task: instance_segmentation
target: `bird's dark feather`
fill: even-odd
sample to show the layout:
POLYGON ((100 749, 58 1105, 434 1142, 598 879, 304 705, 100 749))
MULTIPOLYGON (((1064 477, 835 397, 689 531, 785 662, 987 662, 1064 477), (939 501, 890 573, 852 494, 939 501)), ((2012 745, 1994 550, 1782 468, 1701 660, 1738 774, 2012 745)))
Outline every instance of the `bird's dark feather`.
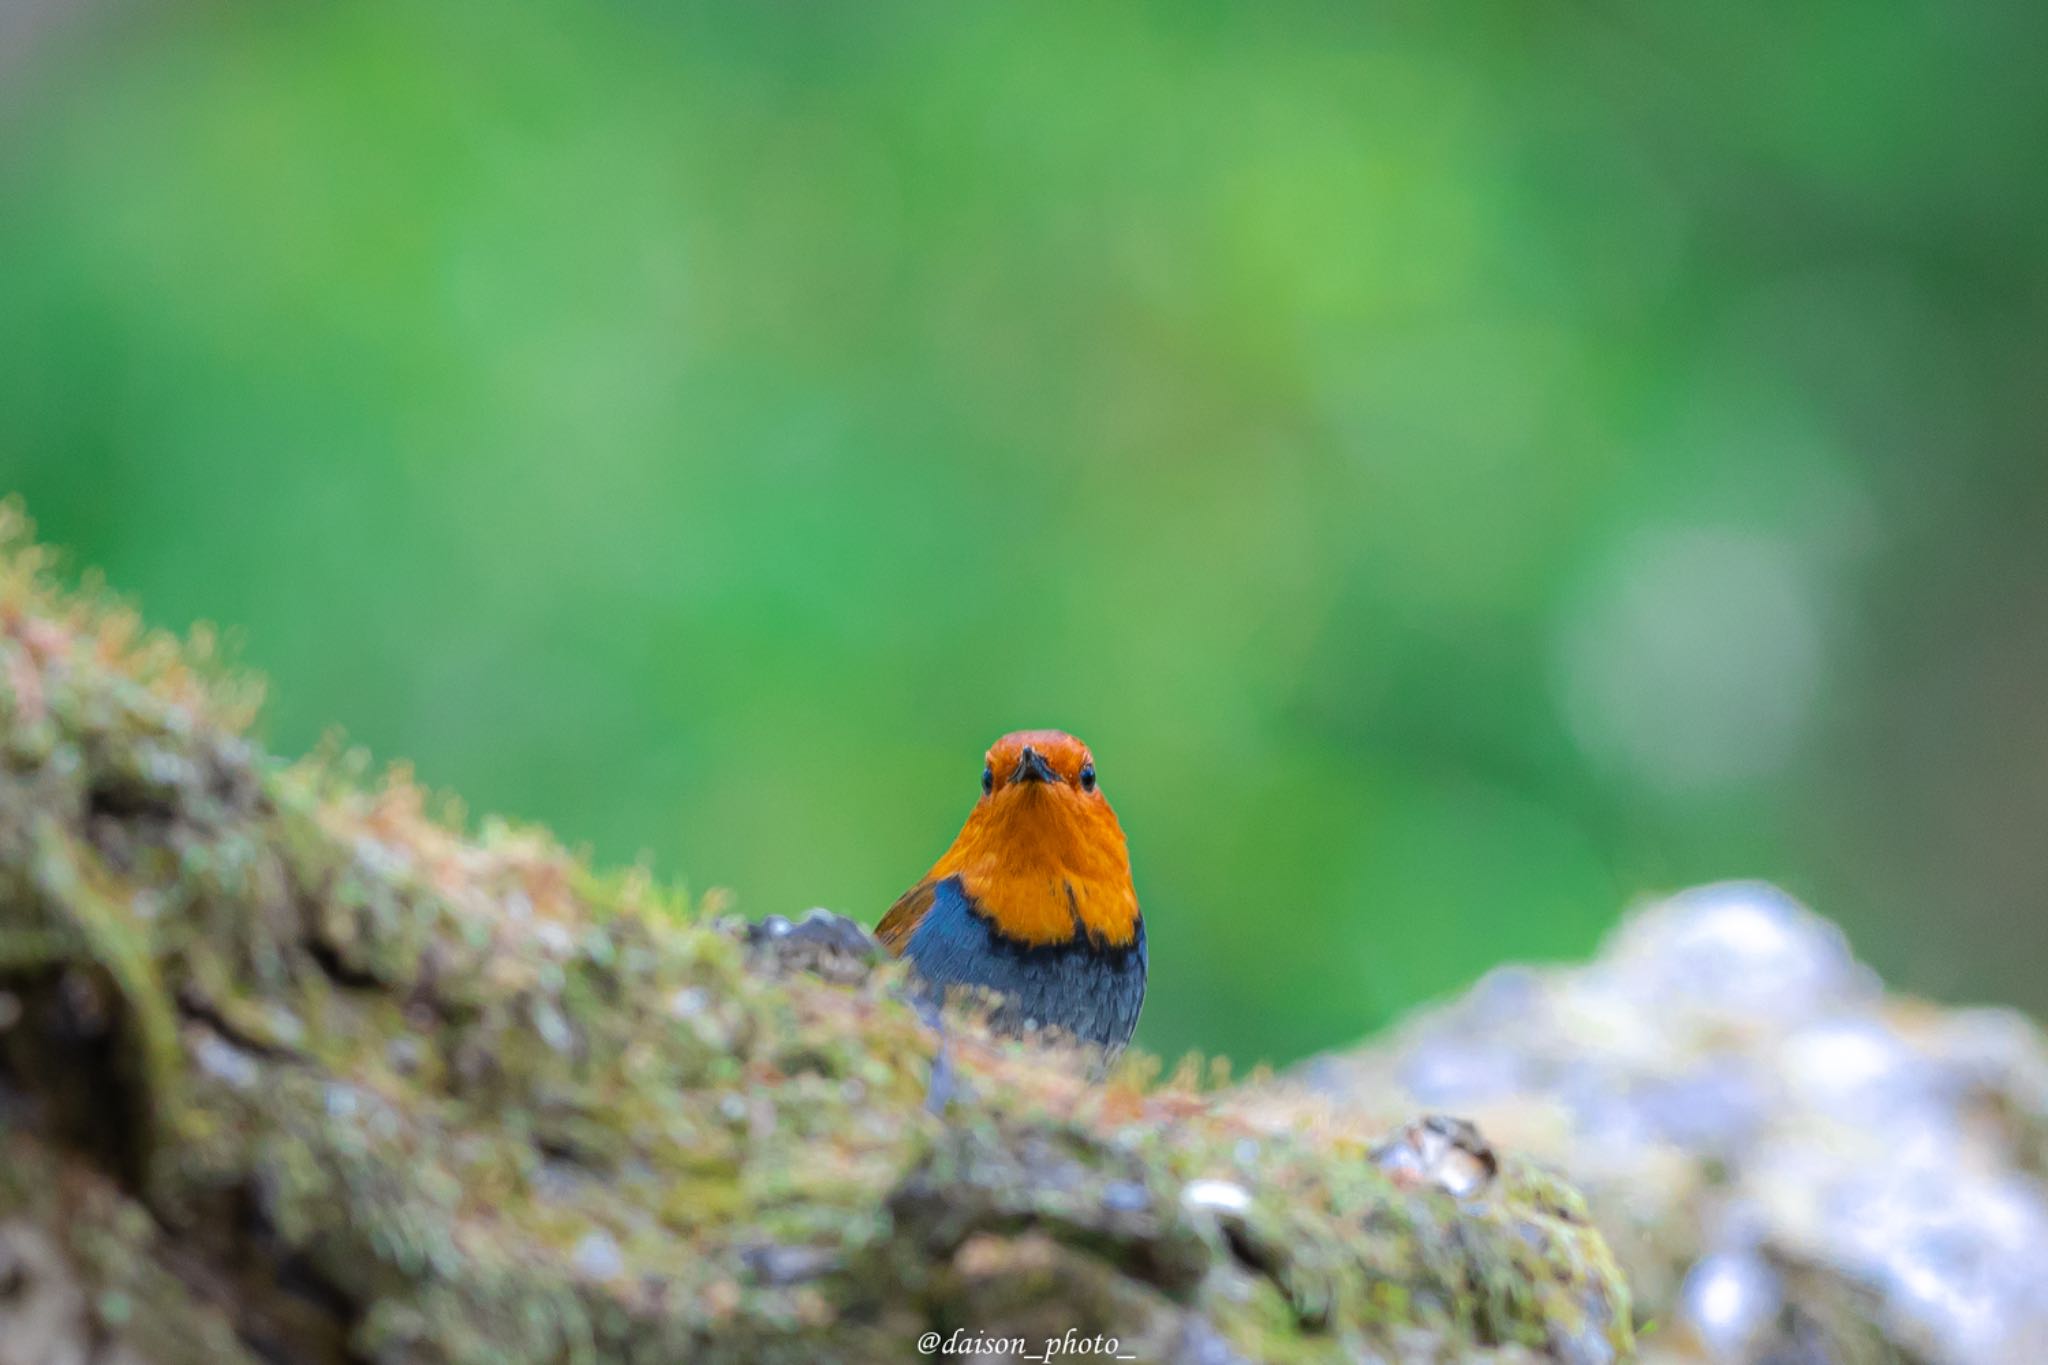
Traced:
POLYGON ((933 885, 930 905, 917 922, 904 950, 924 979, 941 989, 957 985, 983 986, 1002 994, 992 1023, 1012 1032, 1035 1024, 1058 1026, 1087 1041, 1120 1050, 1131 1038, 1144 1000, 1147 966, 1143 923, 1139 920, 1133 942, 1121 947, 1102 947, 1080 934, 1068 942, 1029 946, 1003 936, 954 875, 933 885))

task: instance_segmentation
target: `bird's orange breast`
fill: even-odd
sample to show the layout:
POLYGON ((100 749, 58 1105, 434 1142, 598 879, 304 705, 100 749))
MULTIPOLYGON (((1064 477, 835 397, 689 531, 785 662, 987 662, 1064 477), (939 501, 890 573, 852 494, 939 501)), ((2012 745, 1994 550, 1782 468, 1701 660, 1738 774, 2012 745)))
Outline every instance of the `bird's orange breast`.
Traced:
POLYGON ((1063 802, 1059 792, 1022 792, 1016 799, 976 812, 954 844, 928 874, 934 882, 956 874, 981 911, 1004 936, 1029 947, 1086 939, 1105 947, 1128 947, 1135 935, 1140 916, 1122 830, 1106 803, 1069 809, 1045 809, 1063 802))
POLYGON ((931 903, 934 885, 957 876, 975 908, 1003 937, 1021 946, 1036 947, 1084 941, 1106 948, 1127 948, 1137 937, 1141 921, 1124 834, 1113 810, 1098 792, 1083 793, 1068 783, 1040 782, 1000 788, 974 808, 955 841, 921 881, 895 903, 876 929, 883 944, 899 954, 931 903))

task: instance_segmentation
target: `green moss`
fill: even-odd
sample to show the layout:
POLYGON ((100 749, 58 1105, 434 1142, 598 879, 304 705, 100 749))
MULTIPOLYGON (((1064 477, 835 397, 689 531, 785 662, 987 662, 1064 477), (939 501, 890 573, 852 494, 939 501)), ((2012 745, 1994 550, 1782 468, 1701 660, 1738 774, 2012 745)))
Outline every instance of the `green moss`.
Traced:
POLYGON ((1154 1086, 1142 1063, 1095 1084, 1072 1054, 988 1037, 968 1016, 950 1021, 944 1043, 956 1097, 942 1116, 927 1105, 940 1038, 902 1002, 894 966, 842 987, 778 968, 641 874, 595 876, 542 833, 493 823, 471 838, 436 820, 403 774, 366 787, 354 762, 329 755, 288 770, 268 762, 241 737, 253 688, 135 629, 131 615, 55 587, 17 533, 0 574, 0 983, 18 1018, 0 1037, 0 1111, 27 1170, 64 1165, 94 1193, 61 1217, 36 1178, 0 1183, 0 1215, 66 1231, 67 1252, 117 1335, 175 1322, 228 1353, 286 1339, 371 1359, 449 1362, 904 1359, 925 1330, 1029 1338, 1108 1334, 1144 1360, 1233 1351, 1260 1360, 1483 1358, 1516 1347, 1572 1362, 1626 1357, 1631 1348, 1625 1290, 1571 1190, 1515 1162, 1472 1199, 1396 1187, 1369 1160, 1360 1134, 1263 1134, 1187 1085, 1154 1086), (1188 1195, 1194 1180, 1227 1181, 1247 1202, 1220 1210, 1188 1195))

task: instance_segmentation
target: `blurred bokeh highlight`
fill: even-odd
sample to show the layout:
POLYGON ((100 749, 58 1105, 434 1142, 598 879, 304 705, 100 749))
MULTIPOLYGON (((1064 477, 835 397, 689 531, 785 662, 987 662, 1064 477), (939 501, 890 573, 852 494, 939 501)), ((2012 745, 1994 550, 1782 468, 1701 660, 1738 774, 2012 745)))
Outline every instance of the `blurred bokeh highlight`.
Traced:
POLYGON ((1059 725, 1087 738, 1130 835, 1155 958, 1142 1043, 1283 1060, 1345 1039, 1506 959, 1581 956, 1630 899, 1708 877, 1769 876, 1844 922, 1861 952, 1904 988, 2048 1009, 2048 154, 2047 9, 2026 5, 1608 6, 935 6, 94 3, 35 0, 0 23, 0 491, 21 491, 42 532, 170 624, 221 622, 274 683, 267 738, 296 754, 332 727, 467 799, 772 913, 822 904, 871 920, 944 848, 976 794, 982 747, 1009 728, 1059 725))

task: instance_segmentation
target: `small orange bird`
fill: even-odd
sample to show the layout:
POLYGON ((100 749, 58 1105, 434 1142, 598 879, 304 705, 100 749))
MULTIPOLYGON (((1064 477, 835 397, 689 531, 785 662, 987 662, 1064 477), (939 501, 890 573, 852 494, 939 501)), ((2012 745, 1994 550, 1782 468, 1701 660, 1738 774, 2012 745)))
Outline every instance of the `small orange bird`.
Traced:
POLYGON ((1147 971, 1145 935, 1121 825, 1101 789, 1089 748, 1063 731, 1041 730, 1007 734, 988 750, 981 776, 982 795, 952 845, 925 876, 898 899, 877 926, 876 936, 891 953, 909 958, 923 977, 941 989, 958 984, 986 987, 1002 996, 991 1022, 1012 1033, 1037 1025, 1054 1025, 1115 1052, 1129 1042, 1142 1007, 1147 971))

